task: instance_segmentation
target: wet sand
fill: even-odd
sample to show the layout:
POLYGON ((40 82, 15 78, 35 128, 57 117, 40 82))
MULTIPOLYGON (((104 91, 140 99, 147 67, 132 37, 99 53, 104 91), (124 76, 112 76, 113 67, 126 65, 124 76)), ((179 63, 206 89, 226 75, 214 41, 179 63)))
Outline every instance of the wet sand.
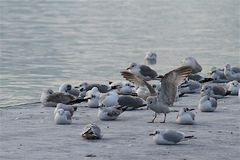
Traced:
MULTIPOLYGON (((168 113, 165 125, 159 122, 163 120, 163 115, 158 116, 154 124, 146 123, 153 118, 154 113, 150 110, 145 109, 125 112, 115 121, 101 121, 96 117, 97 113, 97 109, 92 109, 82 106, 78 108, 73 117, 73 123, 70 125, 55 125, 53 119, 53 112, 54 108, 48 108, 44 107, 40 104, 25 105, 0 109, 0 121, 1 127, 0 134, 1 140, 0 147, 0 159, 5 160, 11 160, 15 159, 22 160, 49 159, 91 159, 104 160, 108 159, 121 160, 131 159, 146 160, 157 159, 170 160, 175 159, 198 160, 202 159, 207 160, 221 159, 228 160, 238 159, 240 150, 240 131, 239 133, 240 121, 239 116, 240 114, 239 97, 227 96, 226 98, 218 100, 218 107, 216 111, 211 113, 203 113, 196 110, 196 125, 180 125, 175 123, 177 113, 168 113), (165 128, 178 130, 183 132, 187 135, 193 135, 198 138, 182 142, 176 145, 155 145, 149 134, 158 128, 165 128), (103 135, 103 139, 89 141, 82 138, 80 134, 84 126, 89 123, 95 123, 101 128, 103 135)), ((174 109, 178 109, 184 107, 196 108, 200 97, 197 95, 187 95, 174 104, 174 109)))

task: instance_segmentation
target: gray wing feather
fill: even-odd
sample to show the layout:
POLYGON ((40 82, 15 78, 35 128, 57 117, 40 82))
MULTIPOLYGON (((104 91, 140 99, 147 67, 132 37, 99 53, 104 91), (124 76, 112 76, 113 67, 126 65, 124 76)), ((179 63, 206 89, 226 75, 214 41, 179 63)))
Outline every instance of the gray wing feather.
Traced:
POLYGON ((127 94, 126 96, 124 95, 125 96, 120 96, 118 100, 119 105, 124 106, 133 107, 135 108, 143 105, 144 102, 143 101, 141 98, 129 96, 127 94))
POLYGON ((48 96, 47 100, 45 101, 50 102, 62 103, 65 104, 75 99, 75 97, 71 95, 58 92, 57 92, 55 93, 54 93, 48 96))
POLYGON ((182 133, 171 130, 168 130, 162 135, 165 140, 170 141, 176 143, 180 142, 184 137, 184 135, 182 133))
POLYGON ((226 94, 226 90, 221 86, 214 86, 212 87, 214 94, 219 95, 225 96, 226 94))
POLYGON ((88 84, 86 88, 87 91, 92 89, 93 87, 97 87, 99 91, 99 92, 103 93, 107 93, 109 90, 109 86, 102 84, 88 84))
POLYGON ((173 105, 173 103, 175 100, 178 85, 182 83, 185 78, 190 74, 192 70, 190 66, 182 66, 165 74, 161 82, 161 88, 162 86, 160 93, 160 99, 162 99, 162 102, 168 105, 173 105))
POLYGON ((154 78, 158 76, 157 72, 152 69, 149 67, 145 65, 141 65, 140 68, 140 73, 144 76, 148 76, 152 78, 154 78))
POLYGON ((111 117, 119 116, 123 111, 120 109, 118 109, 114 107, 109 107, 109 111, 108 111, 107 115, 111 117))
POLYGON ((122 71, 121 73, 124 78, 129 81, 133 83, 134 84, 138 85, 139 86, 147 86, 147 87, 149 90, 151 94, 152 95, 156 95, 156 92, 152 86, 147 82, 138 76, 126 70, 127 71, 122 71))
POLYGON ((238 67, 232 67, 231 70, 235 73, 240 73, 240 68, 238 67))

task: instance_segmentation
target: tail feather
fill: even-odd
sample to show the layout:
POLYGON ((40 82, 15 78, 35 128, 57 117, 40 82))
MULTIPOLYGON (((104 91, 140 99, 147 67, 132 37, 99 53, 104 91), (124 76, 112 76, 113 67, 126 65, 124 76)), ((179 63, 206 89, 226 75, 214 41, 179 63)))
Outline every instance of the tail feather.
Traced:
POLYGON ((227 91, 225 95, 225 96, 230 95, 231 95, 231 91, 227 91))
POLYGON ((190 136, 185 136, 183 140, 184 141, 186 141, 192 139, 196 139, 198 138, 193 135, 188 135, 190 136))

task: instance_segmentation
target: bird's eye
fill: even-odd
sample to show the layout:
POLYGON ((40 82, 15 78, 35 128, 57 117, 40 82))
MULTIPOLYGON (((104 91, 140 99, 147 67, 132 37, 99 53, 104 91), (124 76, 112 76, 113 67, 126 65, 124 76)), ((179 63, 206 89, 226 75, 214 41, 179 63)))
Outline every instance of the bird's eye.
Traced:
POLYGON ((151 104, 152 104, 152 101, 148 102, 151 104))

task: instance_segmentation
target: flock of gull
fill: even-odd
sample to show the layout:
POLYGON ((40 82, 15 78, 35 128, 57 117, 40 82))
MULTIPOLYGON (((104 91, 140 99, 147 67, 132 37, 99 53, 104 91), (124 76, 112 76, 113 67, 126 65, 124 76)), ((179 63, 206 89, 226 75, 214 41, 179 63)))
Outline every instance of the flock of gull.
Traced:
MULTIPOLYGON (((125 110, 135 110, 144 107, 153 111, 154 113, 154 118, 148 123, 154 123, 157 116, 162 113, 164 115, 162 123, 165 123, 167 114, 171 112, 178 112, 176 123, 180 124, 191 125, 195 123, 195 114, 193 110, 197 109, 202 112, 212 112, 216 110, 217 106, 217 99, 222 98, 228 95, 239 96, 240 88, 240 67, 233 67, 229 64, 227 64, 222 68, 212 67, 209 72, 207 77, 204 77, 198 74, 202 71, 201 65, 192 57, 187 57, 181 61, 181 66, 163 75, 160 75, 151 67, 157 63, 157 53, 148 52, 145 57, 145 64, 131 63, 128 68, 120 72, 126 81, 111 82, 107 85, 105 84, 93 83, 91 84, 84 82, 79 85, 74 87, 70 84, 64 83, 60 86, 58 92, 48 89, 42 92, 40 100, 44 107, 55 107, 54 114, 54 123, 59 124, 72 124, 72 117, 78 106, 75 104, 85 102, 89 108, 98 108, 98 118, 103 121, 111 121, 116 120, 125 110), (197 108, 182 108, 178 111, 171 108, 175 102, 180 98, 184 98, 183 94, 200 94, 201 96, 197 108)), ((194 138, 194 136, 185 136, 184 133, 174 130, 164 129, 166 130, 157 130, 151 134, 155 143, 158 144, 175 144, 179 142, 190 138, 194 138)), ((101 129, 95 124, 89 124, 84 127, 82 134, 82 137, 88 139, 102 139, 101 129)))

